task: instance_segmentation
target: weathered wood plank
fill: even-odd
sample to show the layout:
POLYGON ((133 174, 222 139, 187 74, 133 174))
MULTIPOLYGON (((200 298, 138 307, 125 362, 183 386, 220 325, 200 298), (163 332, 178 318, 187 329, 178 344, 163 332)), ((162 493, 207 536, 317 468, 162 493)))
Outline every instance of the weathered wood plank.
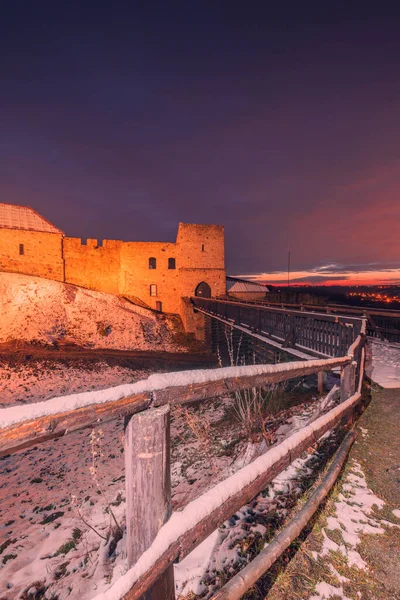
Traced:
POLYGON ((318 372, 322 367, 327 370, 340 366, 347 365, 351 359, 345 356, 325 361, 302 362, 300 368, 287 370, 281 365, 276 365, 276 369, 269 373, 224 379, 222 373, 220 380, 181 386, 169 387, 152 393, 152 401, 149 393, 141 394, 115 401, 98 404, 92 404, 86 407, 17 423, 8 427, 0 428, 0 456, 12 452, 35 445, 40 442, 59 437, 71 432, 115 419, 122 416, 131 415, 147 409, 152 406, 156 407, 166 404, 178 404, 202 400, 242 389, 247 389, 287 380, 293 378, 318 372))
MULTIPOLYGON (((275 383, 305 375, 317 373, 322 368, 311 364, 306 363, 297 369, 277 371, 258 375, 229 378, 223 380, 212 382, 194 384, 187 386, 166 388, 162 390, 158 390, 153 393, 153 406, 160 406, 166 403, 177 404, 201 400, 213 397, 243 389, 249 389, 252 387, 261 387, 270 383, 275 383)), ((347 356, 335 359, 331 359, 328 365, 323 365, 324 369, 329 370, 339 366, 343 366, 349 364, 350 360, 347 356)))
MULTIPOLYGON (((144 552, 149 548, 163 524, 169 519, 171 512, 170 444, 170 410, 169 405, 145 411, 126 419, 125 428, 125 466, 127 546, 128 567, 133 566, 144 552)), ((148 592, 144 595, 142 600, 171 600, 175 600, 173 569, 172 565, 148 592)))
POLYGON ((91 405, 73 410, 22 422, 0 429, 0 457, 6 454, 30 447, 42 442, 60 437, 77 430, 82 429, 110 421, 127 415, 145 410, 150 406, 150 394, 144 393, 114 401, 91 405))
POLYGON ((122 600, 139 600, 145 592, 149 589, 165 570, 177 559, 181 560, 186 556, 228 518, 263 490, 271 481, 323 435, 356 410, 361 400, 361 394, 359 394, 354 403, 347 407, 339 414, 335 414, 328 420, 318 427, 314 427, 312 432, 288 453, 278 459, 263 473, 237 493, 231 497, 204 519, 183 534, 173 543, 169 547, 137 581, 122 600))
POLYGON ((356 383, 356 374, 357 364, 354 360, 351 363, 342 368, 341 372, 340 387, 340 397, 342 402, 346 400, 354 394, 356 383))

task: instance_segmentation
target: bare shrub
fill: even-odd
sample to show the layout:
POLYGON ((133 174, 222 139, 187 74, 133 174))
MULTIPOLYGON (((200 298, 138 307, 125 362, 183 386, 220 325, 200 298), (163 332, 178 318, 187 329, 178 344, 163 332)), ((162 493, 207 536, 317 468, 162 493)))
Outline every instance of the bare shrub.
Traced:
POLYGON ((277 412, 281 403, 282 396, 286 388, 285 382, 272 384, 265 388, 253 388, 234 392, 234 403, 233 408, 234 414, 237 420, 241 425, 248 440, 259 441, 261 435, 269 446, 272 443, 273 433, 267 430, 266 423, 269 417, 277 412))
POLYGON ((210 458, 212 468, 215 473, 216 470, 215 463, 213 458, 212 449, 212 442, 210 428, 210 423, 205 414, 198 414, 192 409, 180 406, 175 409, 176 414, 184 419, 187 425, 196 439, 199 443, 204 454, 210 458))
POLYGON ((92 460, 89 469, 90 474, 98 492, 101 496, 105 505, 105 510, 110 516, 116 527, 112 527, 111 522, 108 533, 105 536, 101 533, 87 521, 83 515, 76 495, 72 495, 71 502, 77 513, 80 519, 84 524, 101 538, 106 541, 110 538, 110 534, 114 538, 122 539, 122 530, 116 518, 115 514, 100 482, 98 471, 99 463, 99 459, 103 456, 102 447, 102 440, 103 432, 101 429, 97 430, 93 429, 90 434, 90 440, 91 456, 92 460))
MULTIPOLYGON (((283 394, 286 390, 287 382, 274 383, 262 388, 251 388, 234 392, 234 404, 233 409, 235 417, 242 427, 248 440, 254 441, 260 441, 260 436, 265 439, 266 443, 270 445, 272 441, 273 434, 266 429, 266 421, 272 414, 276 413, 280 406, 283 394)), ((243 357, 240 357, 240 353, 243 335, 240 336, 236 353, 234 347, 233 330, 233 326, 225 326, 225 336, 228 352, 229 359, 231 366, 245 365, 246 363, 243 357)), ((255 355, 253 352, 253 364, 255 364, 255 355)), ((220 361, 220 353, 218 348, 218 356, 220 361)))

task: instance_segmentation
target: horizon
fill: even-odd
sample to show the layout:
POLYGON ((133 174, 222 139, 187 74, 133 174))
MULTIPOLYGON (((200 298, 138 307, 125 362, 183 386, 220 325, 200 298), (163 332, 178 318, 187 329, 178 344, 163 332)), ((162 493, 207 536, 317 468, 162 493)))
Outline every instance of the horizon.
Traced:
POLYGON ((226 233, 226 262, 228 272, 267 277, 279 283, 285 276, 287 251, 291 248, 294 268, 292 284, 318 281, 328 284, 400 281, 400 258, 397 241, 400 218, 400 158, 396 123, 400 122, 399 16, 364 7, 363 13, 348 6, 345 17, 338 7, 262 6, 243 9, 206 2, 198 6, 183 5, 177 14, 162 4, 156 12, 144 6, 131 6, 119 11, 98 5, 95 20, 89 7, 81 6, 77 20, 70 8, 53 4, 4 6, 0 23, 1 74, 3 83, 0 155, 0 200, 32 207, 73 237, 151 241, 174 238, 177 223, 224 223, 226 233), (325 273, 320 265, 340 265, 325 273))
POLYGON ((380 271, 361 271, 356 274, 349 274, 345 275, 333 272, 329 275, 316 275, 316 270, 291 272, 288 285, 288 276, 287 272, 281 271, 270 273, 248 274, 236 274, 232 276, 267 285, 273 285, 283 287, 299 287, 303 286, 314 287, 332 287, 337 286, 341 287, 352 286, 356 287, 369 286, 395 286, 400 285, 400 273, 398 269, 380 271))

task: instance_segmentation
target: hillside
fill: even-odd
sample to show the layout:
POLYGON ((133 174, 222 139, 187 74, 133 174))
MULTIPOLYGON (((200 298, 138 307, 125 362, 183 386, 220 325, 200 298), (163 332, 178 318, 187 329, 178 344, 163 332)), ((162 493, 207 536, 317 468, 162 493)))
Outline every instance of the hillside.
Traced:
POLYGON ((180 320, 176 317, 158 314, 113 295, 89 290, 73 285, 31 276, 0 272, 0 344, 17 342, 59 346, 64 345, 74 345, 86 348, 178 352, 187 350, 180 320))

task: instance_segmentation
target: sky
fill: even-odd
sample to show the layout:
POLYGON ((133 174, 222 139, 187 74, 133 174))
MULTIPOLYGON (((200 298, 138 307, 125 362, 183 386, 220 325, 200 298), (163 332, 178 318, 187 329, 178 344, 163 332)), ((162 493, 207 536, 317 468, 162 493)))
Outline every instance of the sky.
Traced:
POLYGON ((372 13, 363 5, 325 7, 322 3, 287 2, 281 7, 268 3, 196 2, 137 2, 127 3, 15 2, 0 5, 0 201, 31 206, 72 237, 153 241, 174 241, 179 221, 225 225, 228 274, 276 283, 287 278, 288 250, 291 254, 292 283, 400 282, 399 224, 400 220, 400 16, 377 5, 372 13))

